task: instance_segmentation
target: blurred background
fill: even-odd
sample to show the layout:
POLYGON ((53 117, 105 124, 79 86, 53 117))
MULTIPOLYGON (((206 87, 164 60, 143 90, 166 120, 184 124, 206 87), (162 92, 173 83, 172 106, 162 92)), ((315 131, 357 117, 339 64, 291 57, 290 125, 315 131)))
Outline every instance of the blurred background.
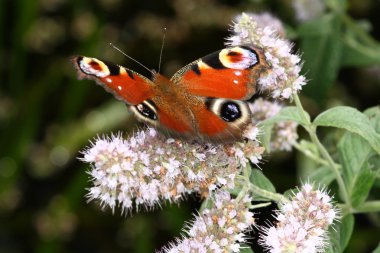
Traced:
MULTIPOLYGON (((194 60, 223 47, 231 20, 242 12, 270 12, 283 21, 288 35, 296 43, 294 48, 303 54, 304 72, 311 81, 300 97, 312 116, 329 107, 340 104, 350 105, 362 110, 380 103, 380 55, 369 53, 366 58, 350 49, 343 36, 347 24, 326 20, 329 9, 321 4, 303 7, 298 7, 290 0, 239 0, 235 1, 199 0, 195 1, 177 0, 152 1, 140 0, 0 0, 0 252, 155 252, 178 236, 184 223, 201 204, 198 196, 191 196, 179 206, 166 205, 151 212, 141 211, 122 216, 118 210, 114 215, 109 209, 103 210, 95 203, 86 203, 86 189, 89 185, 86 166, 77 160, 83 150, 96 136, 119 131, 131 132, 137 125, 124 105, 90 81, 78 81, 69 57, 79 54, 105 59, 123 65, 149 77, 148 72, 108 46, 110 41, 149 68, 157 69, 164 26, 167 30, 161 70, 163 74, 170 76, 181 67, 194 60), (331 26, 330 34, 321 33, 316 27, 321 24, 326 28, 331 26)), ((266 155, 261 168, 281 192, 297 184, 298 175, 302 175, 301 167, 310 165, 294 151, 266 155)), ((380 40, 380 0, 351 0, 339 1, 363 34, 364 42, 378 46, 368 35, 380 40)), ((380 232, 379 215, 363 216, 358 217, 354 233, 347 252, 368 252, 377 245, 380 232)), ((261 211, 268 216, 258 218, 258 223, 263 222, 271 213, 273 206, 261 211)), ((257 237, 253 231, 252 242, 257 237)), ((254 252, 262 252, 257 246, 254 252)))

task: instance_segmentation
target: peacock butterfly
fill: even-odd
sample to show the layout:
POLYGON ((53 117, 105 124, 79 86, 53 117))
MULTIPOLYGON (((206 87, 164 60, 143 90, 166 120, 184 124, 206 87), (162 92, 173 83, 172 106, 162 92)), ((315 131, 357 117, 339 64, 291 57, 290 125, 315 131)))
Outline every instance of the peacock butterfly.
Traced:
POLYGON ((257 91, 257 81, 261 74, 269 68, 262 50, 249 46, 235 46, 220 50, 192 62, 179 70, 169 79, 154 71, 151 80, 131 70, 115 64, 97 59, 83 56, 77 56, 73 58, 73 62, 78 71, 80 79, 86 78, 94 80, 117 98, 128 105, 130 109, 139 119, 176 135, 184 137, 196 137, 207 141, 224 142, 242 139, 242 132, 244 128, 250 121, 250 112, 247 102, 257 91))

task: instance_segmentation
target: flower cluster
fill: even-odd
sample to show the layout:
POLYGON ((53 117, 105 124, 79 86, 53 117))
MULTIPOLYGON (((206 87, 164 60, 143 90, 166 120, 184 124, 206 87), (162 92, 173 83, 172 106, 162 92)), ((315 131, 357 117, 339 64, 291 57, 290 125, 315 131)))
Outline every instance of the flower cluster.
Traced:
POLYGON ((257 141, 249 140, 244 146, 240 143, 220 145, 194 143, 168 138, 158 134, 152 127, 137 133, 125 140, 119 135, 106 139, 99 139, 83 152, 84 156, 82 160, 92 165, 92 169, 89 173, 92 178, 92 186, 89 190, 88 196, 89 200, 100 200, 102 207, 108 206, 113 210, 119 204, 124 211, 131 209, 134 201, 137 208, 141 205, 150 208, 161 201, 166 200, 175 202, 180 200, 185 193, 197 192, 202 196, 206 196, 221 185, 233 189, 235 176, 239 174, 241 166, 248 162, 247 157, 253 161, 258 162, 264 150, 258 145, 257 141))
MULTIPOLYGON (((298 55, 292 53, 292 46, 290 42, 281 38, 278 32, 278 26, 262 26, 258 20, 263 19, 267 20, 268 16, 241 14, 243 15, 238 16, 232 27, 233 35, 226 40, 228 40, 227 45, 233 46, 242 45, 250 45, 263 49, 267 61, 270 66, 270 70, 266 73, 261 75, 258 81, 259 90, 270 92, 272 97, 275 98, 289 99, 293 94, 302 89, 302 86, 306 84, 305 76, 300 75, 301 67, 301 60, 298 55)), ((266 21, 265 23, 270 23, 266 21)))
POLYGON ((231 198, 230 193, 223 191, 216 191, 213 199, 213 206, 208 209, 204 209, 195 219, 192 225, 183 231, 189 236, 177 240, 177 242, 165 250, 166 253, 208 252, 240 252, 242 245, 246 240, 243 232, 250 228, 254 223, 253 213, 249 211, 248 207, 252 200, 247 196, 240 201, 231 198))
MULTIPOLYGON (((293 121, 284 121, 276 123, 273 127, 270 145, 271 150, 282 150, 289 151, 292 149, 292 145, 296 142, 298 138, 297 129, 298 124, 293 121)), ((254 102, 249 104, 252 115, 252 121, 256 124, 266 119, 268 119, 276 115, 283 107, 278 103, 268 101, 261 98, 257 98, 254 102)))
POLYGON ((305 184, 294 196, 289 203, 285 203, 280 209, 277 216, 277 222, 276 227, 272 226, 264 229, 264 234, 261 238, 261 244, 273 253, 288 252, 321 252, 326 245, 327 233, 328 228, 337 217, 337 212, 332 204, 332 200, 327 193, 322 190, 314 190, 310 184, 305 184))

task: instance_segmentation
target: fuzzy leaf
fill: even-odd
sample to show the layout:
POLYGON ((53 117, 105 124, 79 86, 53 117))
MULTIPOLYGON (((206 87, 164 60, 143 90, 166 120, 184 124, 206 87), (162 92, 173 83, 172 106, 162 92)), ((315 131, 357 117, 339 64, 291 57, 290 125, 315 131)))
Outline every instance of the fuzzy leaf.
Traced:
POLYGON ((351 197, 352 205, 355 207, 363 203, 367 198, 376 178, 377 173, 376 173, 370 169, 369 164, 370 163, 365 163, 361 170, 359 175, 356 178, 355 183, 352 188, 351 197))
POLYGON ((368 45, 364 45, 355 38, 348 35, 343 37, 343 48, 344 54, 342 54, 342 66, 348 66, 352 67, 361 66, 366 66, 376 64, 380 64, 380 45, 374 46, 368 45))
POLYGON ((317 182, 322 185, 327 186, 335 179, 335 175, 334 174, 330 168, 326 166, 322 166, 312 172, 309 176, 309 180, 312 182, 317 182))
MULTIPOLYGON (((272 125, 279 122, 286 121, 293 121, 298 123, 299 124, 306 124, 309 122, 305 122, 301 116, 299 111, 297 107, 293 106, 289 106, 283 108, 274 116, 259 123, 259 125, 272 125)), ((307 116, 310 120, 310 117, 307 113, 307 116)))
POLYGON ((380 242, 377 247, 375 248, 377 249, 373 249, 375 250, 371 252, 374 253, 380 253, 380 242))
POLYGON ((243 248, 240 249, 240 253, 254 253, 254 252, 250 247, 249 245, 244 244, 240 246, 243 248))
MULTIPOLYGON (((268 178, 263 174, 261 170, 257 169, 252 169, 251 175, 250 178, 251 183, 265 190, 272 192, 276 192, 276 190, 274 186, 268 178)), ((268 199, 257 196, 254 193, 254 197, 255 201, 258 200, 256 201, 268 200, 268 199)))
POLYGON ((332 226, 330 228, 330 240, 326 240, 331 242, 330 243, 329 248, 327 248, 325 252, 338 253, 343 252, 345 248, 346 248, 351 237, 354 226, 354 217, 352 214, 348 214, 340 221, 342 222, 337 222, 332 226))
POLYGON ((369 157, 373 152, 371 147, 369 145, 364 139, 357 135, 350 133, 346 133, 338 145, 338 151, 341 162, 343 167, 342 172, 343 178, 345 182, 347 190, 352 202, 353 206, 357 206, 365 201, 373 184, 376 177, 376 173, 370 169, 370 165, 368 161, 369 157))
POLYGON ((317 116, 313 123, 316 126, 325 126, 341 128, 353 133, 360 135, 363 138, 368 141, 368 142, 376 152, 380 154, 380 135, 376 132, 367 116, 355 109, 351 107, 343 106, 339 106, 330 109, 324 112, 317 116))
POLYGON ((309 79, 308 85, 304 89, 306 94, 316 100, 319 104, 323 104, 325 100, 328 91, 336 79, 340 66, 342 51, 342 43, 340 38, 341 34, 341 19, 337 16, 332 14, 328 14, 316 20, 307 22, 300 26, 299 30, 300 38, 300 48, 304 60, 303 71, 307 79, 309 79))

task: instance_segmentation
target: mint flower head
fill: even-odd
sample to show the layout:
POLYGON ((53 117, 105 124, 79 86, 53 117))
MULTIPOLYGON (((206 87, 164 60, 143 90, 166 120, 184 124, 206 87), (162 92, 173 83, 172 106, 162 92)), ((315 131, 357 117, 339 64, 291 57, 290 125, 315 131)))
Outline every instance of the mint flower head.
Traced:
MULTIPOLYGON (((305 77, 300 74, 302 65, 300 57, 296 54, 292 53, 292 44, 281 37, 283 33, 282 27, 277 25, 272 25, 268 20, 268 16, 249 14, 244 13, 235 19, 231 29, 233 35, 227 38, 227 46, 246 45, 261 48, 264 52, 267 62, 270 66, 270 69, 258 79, 258 88, 263 92, 269 92, 273 98, 288 99, 295 93, 302 89, 302 86, 306 84, 305 77), (266 22, 259 22, 262 20, 266 22)), ((278 25, 279 20, 273 18, 277 22, 271 22, 278 25)))
POLYGON ((339 216, 337 211, 333 206, 331 197, 324 190, 313 190, 312 184, 304 184, 299 191, 291 198, 289 203, 283 204, 277 214, 277 222, 276 226, 264 228, 264 235, 262 235, 260 240, 262 245, 270 252, 274 253, 289 252, 301 253, 306 252, 311 253, 322 252, 327 244, 327 231, 329 227, 339 216))
MULTIPOLYGON (((234 188, 234 178, 240 173, 241 167, 251 160, 258 163, 264 150, 256 140, 249 140, 244 143, 237 142, 233 144, 216 144, 188 142, 165 137, 152 128, 143 130, 139 131, 127 139, 123 139, 120 135, 112 136, 108 138, 98 138, 83 153, 82 161, 90 163, 92 168, 89 172, 92 184, 87 195, 89 200, 99 200, 103 208, 109 206, 113 211, 117 205, 125 212, 130 210, 133 206, 151 208, 163 201, 178 202, 184 195, 196 192, 202 196, 206 196, 219 187, 234 188)), ((249 131, 254 131, 252 125, 249 131)), ((251 134, 252 138, 256 137, 251 134)))
POLYGON ((243 232, 249 229, 254 223, 253 213, 248 208, 252 200, 247 195, 240 201, 231 198, 230 193, 223 191, 216 191, 212 198, 213 204, 211 208, 204 209, 184 231, 186 235, 164 250, 165 253, 212 252, 241 252, 242 244, 246 242, 246 237, 243 232))

